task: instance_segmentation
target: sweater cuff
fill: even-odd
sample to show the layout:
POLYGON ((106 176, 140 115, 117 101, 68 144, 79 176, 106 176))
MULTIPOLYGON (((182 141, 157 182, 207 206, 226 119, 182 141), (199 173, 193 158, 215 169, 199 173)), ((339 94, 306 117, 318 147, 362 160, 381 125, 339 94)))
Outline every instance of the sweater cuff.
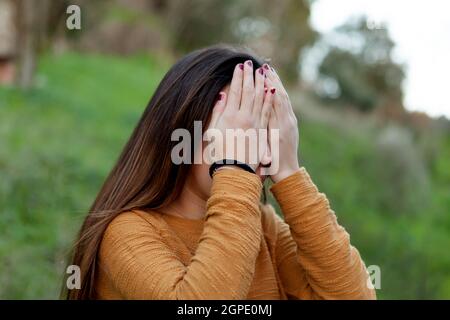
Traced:
POLYGON ((317 188, 311 179, 305 168, 301 166, 300 170, 278 182, 272 185, 271 189, 270 189, 282 209, 284 213, 288 213, 292 211, 298 211, 298 206, 299 200, 307 198, 310 195, 318 192, 317 188))

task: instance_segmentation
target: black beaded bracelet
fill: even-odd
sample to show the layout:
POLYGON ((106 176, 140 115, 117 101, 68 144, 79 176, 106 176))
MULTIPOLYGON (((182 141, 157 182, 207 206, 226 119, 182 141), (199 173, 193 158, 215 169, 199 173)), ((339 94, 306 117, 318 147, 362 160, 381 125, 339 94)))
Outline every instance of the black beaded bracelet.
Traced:
POLYGON ((247 164, 236 160, 228 159, 223 159, 212 163, 209 169, 209 173, 210 177, 212 177, 215 171, 219 168, 228 165, 233 165, 243 169, 244 170, 251 173, 255 173, 255 171, 247 164))

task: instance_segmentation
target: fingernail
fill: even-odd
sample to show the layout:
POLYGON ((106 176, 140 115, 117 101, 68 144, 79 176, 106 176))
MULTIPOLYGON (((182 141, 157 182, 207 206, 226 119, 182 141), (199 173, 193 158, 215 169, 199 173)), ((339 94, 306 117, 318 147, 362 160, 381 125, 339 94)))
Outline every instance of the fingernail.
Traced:
POLYGON ((223 96, 223 93, 219 93, 218 96, 218 100, 217 98, 218 101, 222 100, 223 96))
POLYGON ((244 68, 244 65, 241 63, 238 65, 241 70, 245 69, 244 68))
POLYGON ((253 65, 251 60, 247 61, 247 63, 251 68, 252 66, 253 65))
POLYGON ((264 64, 263 67, 267 70, 269 70, 269 68, 268 64, 264 64))
POLYGON ((277 89, 273 88, 270 90, 272 94, 274 94, 276 90, 277 89))
POLYGON ((258 71, 262 76, 264 74, 264 70, 261 68, 259 68, 258 71))
POLYGON ((266 88, 265 87, 264 92, 267 93, 268 89, 266 88))

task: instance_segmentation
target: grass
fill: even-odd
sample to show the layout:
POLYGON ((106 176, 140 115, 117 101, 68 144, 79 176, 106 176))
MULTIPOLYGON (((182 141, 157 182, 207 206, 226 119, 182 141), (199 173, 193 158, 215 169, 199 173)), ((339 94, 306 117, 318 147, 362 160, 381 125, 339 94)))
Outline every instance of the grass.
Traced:
POLYGON ((45 56, 40 61, 38 79, 39 87, 26 93, 15 89, 0 89, 0 116, 1 120, 0 139, 0 169, 2 176, 0 183, 0 230, 0 298, 57 298, 62 276, 64 261, 79 225, 101 184, 114 162, 159 81, 167 66, 143 56, 127 60, 102 56, 81 56, 77 54, 66 54, 62 56, 45 56))
MULTIPOLYGON (((44 55, 40 60, 36 89, 25 92, 10 88, 0 88, 0 231, 0 299, 57 299, 61 284, 66 256, 82 220, 158 83, 169 66, 169 62, 147 56, 138 56, 126 59, 102 56, 68 53, 58 56, 44 55)), ((301 122, 300 156, 321 191, 326 193, 341 224, 350 232, 352 242, 359 250, 367 265, 380 265, 382 273, 382 288, 378 293, 379 298, 450 298, 450 258, 447 253, 450 242, 450 163, 450 139, 443 138, 440 152, 430 179, 431 197, 428 203, 417 215, 385 209, 386 201, 380 192, 395 183, 396 176, 389 177, 390 181, 382 180, 378 172, 390 164, 381 162, 375 142, 378 132, 372 128, 358 129, 357 133, 304 116, 301 122)))

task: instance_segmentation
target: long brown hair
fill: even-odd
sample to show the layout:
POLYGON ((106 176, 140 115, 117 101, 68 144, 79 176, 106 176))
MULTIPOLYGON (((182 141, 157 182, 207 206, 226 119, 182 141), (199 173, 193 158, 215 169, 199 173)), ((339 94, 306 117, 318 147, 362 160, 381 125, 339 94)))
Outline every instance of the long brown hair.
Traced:
POLYGON ((95 299, 95 280, 97 264, 97 255, 104 232, 110 222, 122 212, 138 208, 160 208, 170 203, 178 197, 184 185, 189 169, 187 164, 175 165, 171 160, 171 151, 176 142, 171 142, 171 135, 174 129, 181 128, 188 129, 193 137, 194 121, 201 121, 205 125, 209 119, 218 94, 223 87, 230 83, 235 65, 251 59, 255 69, 261 67, 262 63, 257 57, 245 50, 227 46, 215 46, 192 52, 181 59, 167 72, 152 97, 114 167, 105 181, 81 227, 73 252, 71 264, 79 266, 81 274, 81 288, 68 290, 64 284, 63 296, 69 299, 95 299))

